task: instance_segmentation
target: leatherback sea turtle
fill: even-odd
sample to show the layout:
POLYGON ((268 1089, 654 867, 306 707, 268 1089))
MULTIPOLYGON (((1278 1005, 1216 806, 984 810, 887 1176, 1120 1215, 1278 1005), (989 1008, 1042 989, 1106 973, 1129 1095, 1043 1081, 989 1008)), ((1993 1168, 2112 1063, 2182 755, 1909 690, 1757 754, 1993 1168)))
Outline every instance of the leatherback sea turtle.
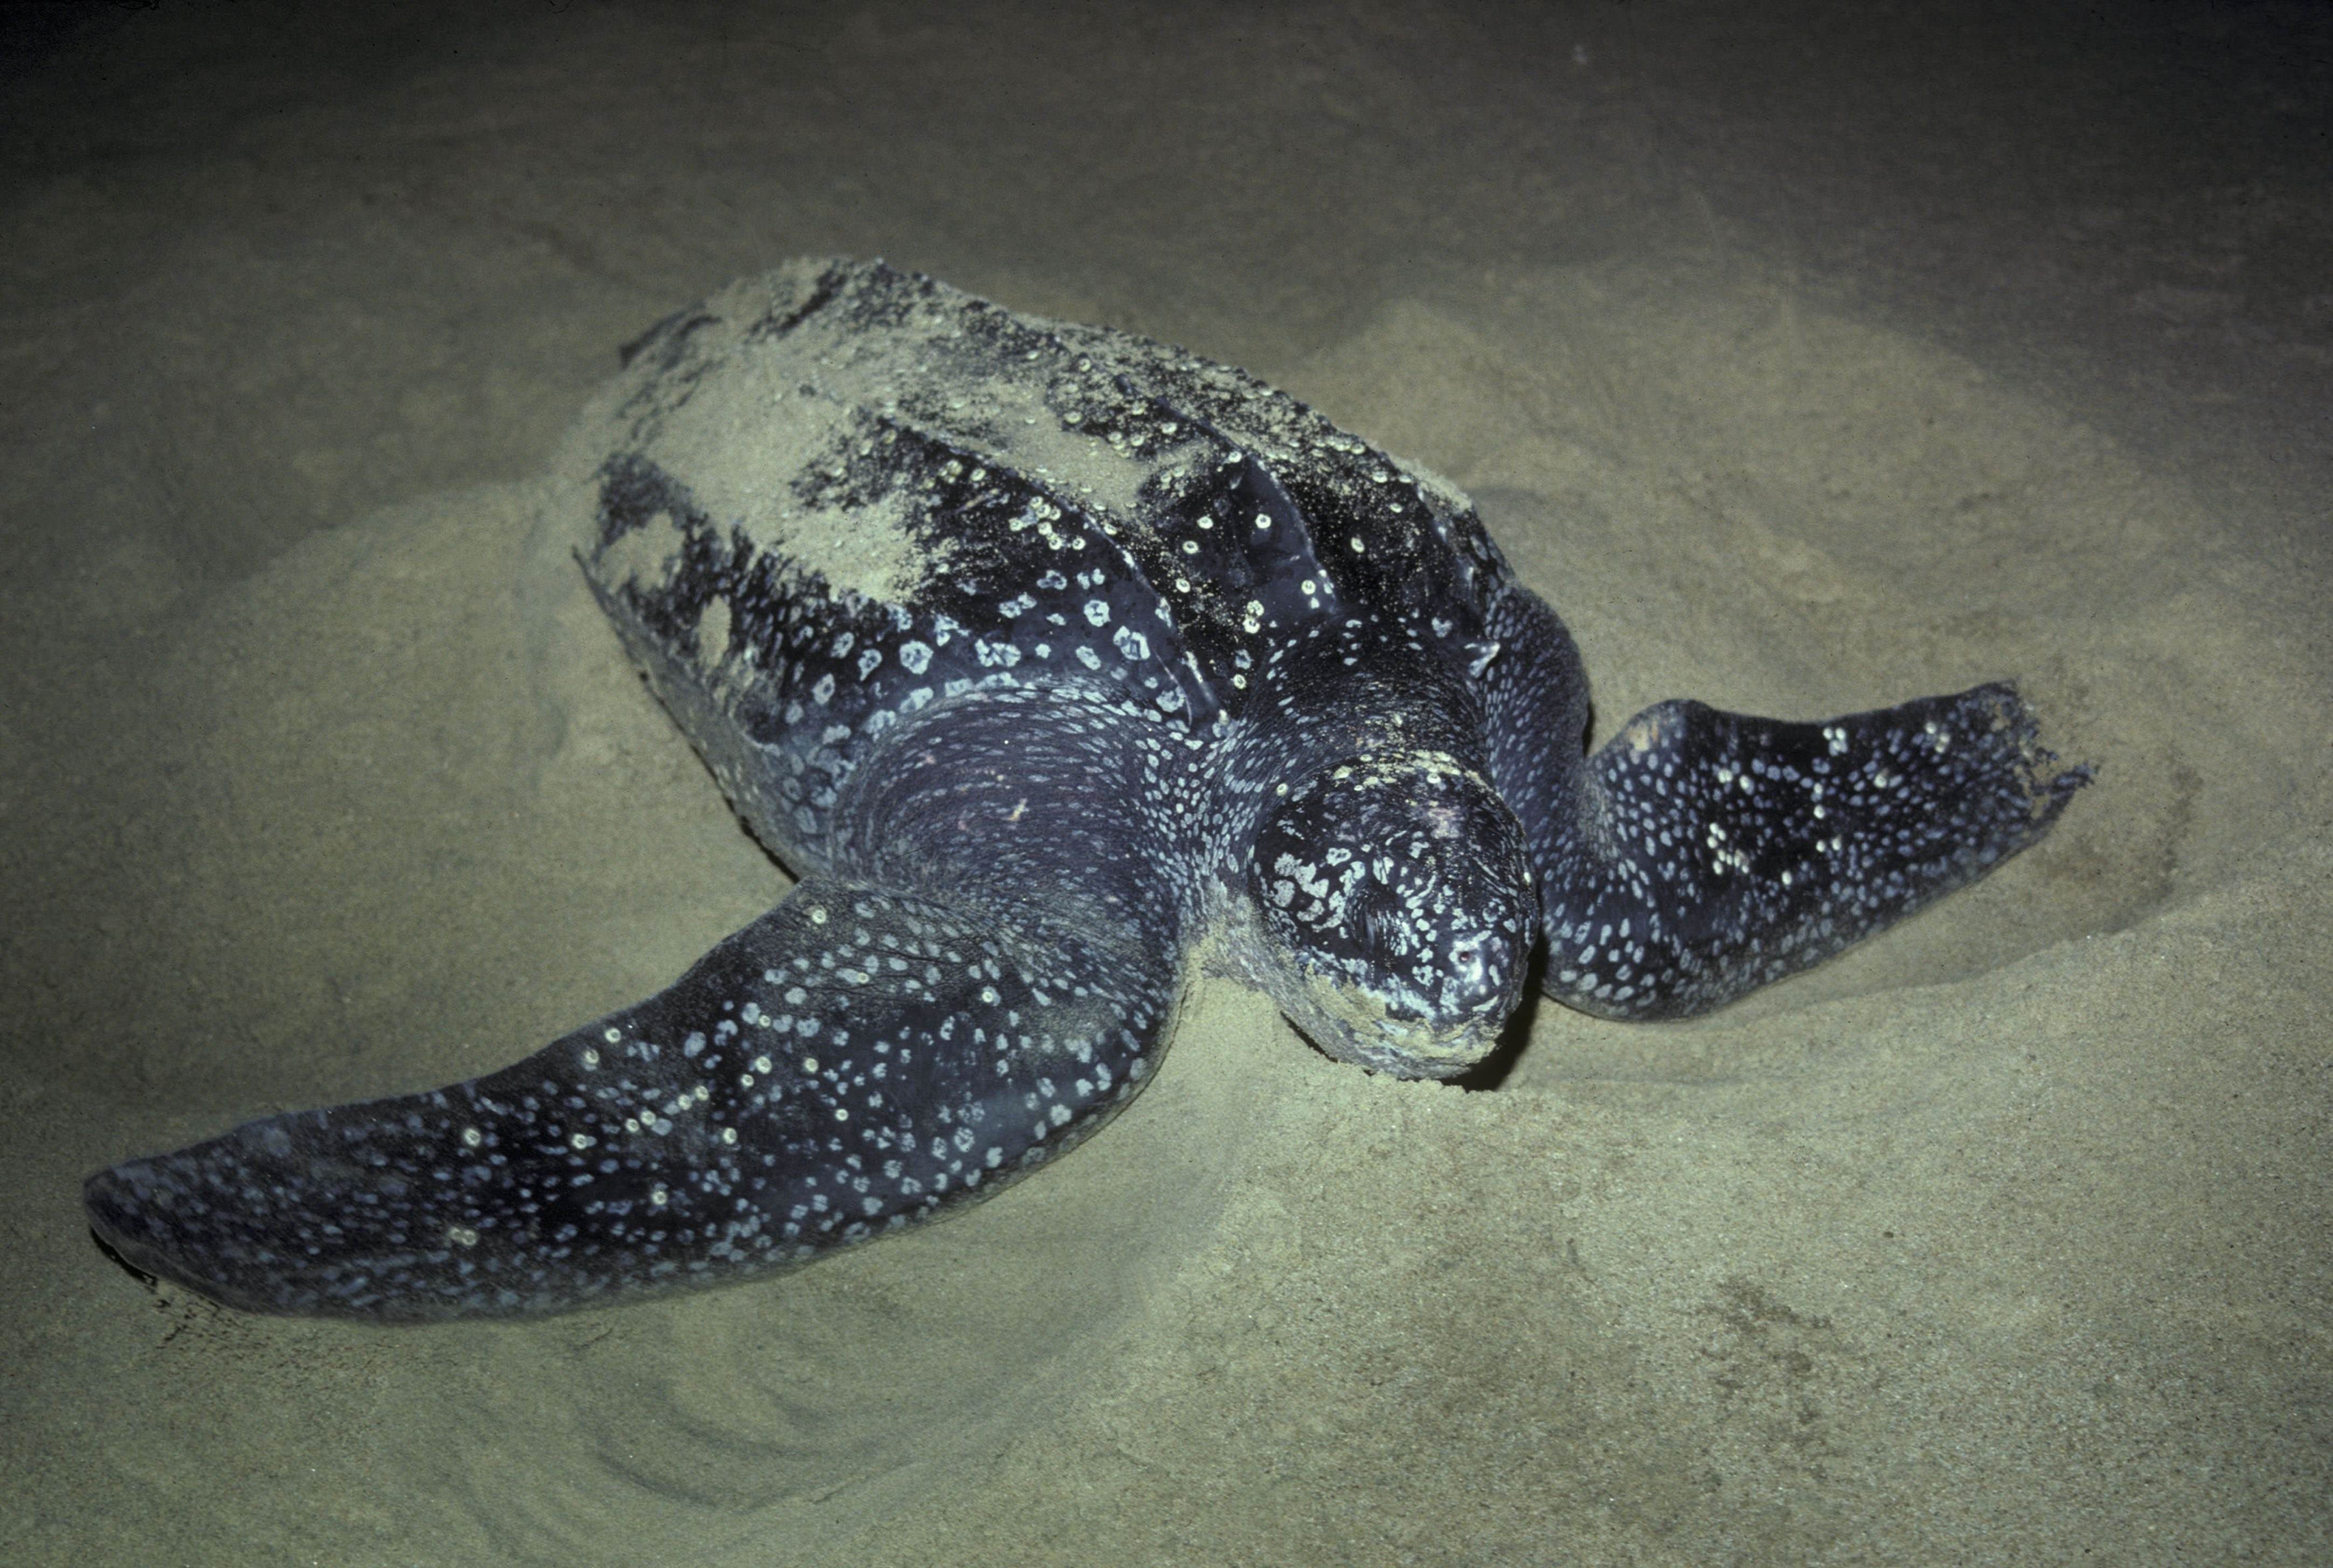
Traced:
POLYGON ((1031 319, 880 263, 802 262, 744 282, 652 329, 571 443, 573 543, 591 588, 650 684, 758 837, 802 879, 784 902, 718 945, 668 990, 494 1074, 431 1093, 266 1118, 178 1153, 112 1166, 86 1184, 94 1231, 128 1263, 243 1309, 384 1320, 545 1314, 753 1277, 981 1199, 1090 1134, 1144 1085, 1165 1047, 1186 964, 1202 937, 1330 1056, 1395 1076, 1450 1077, 1479 1062, 1521 1000, 1536 951, 1546 993, 1589 1014, 1639 1020, 1695 1014, 1836 952, 2035 842, 2088 775, 2053 767, 2014 688, 2002 684, 1812 724, 1748 718, 1684 701, 1652 707, 1587 756, 1588 687, 1564 626, 1509 569, 1464 494, 1239 372, 1126 332, 1031 319))

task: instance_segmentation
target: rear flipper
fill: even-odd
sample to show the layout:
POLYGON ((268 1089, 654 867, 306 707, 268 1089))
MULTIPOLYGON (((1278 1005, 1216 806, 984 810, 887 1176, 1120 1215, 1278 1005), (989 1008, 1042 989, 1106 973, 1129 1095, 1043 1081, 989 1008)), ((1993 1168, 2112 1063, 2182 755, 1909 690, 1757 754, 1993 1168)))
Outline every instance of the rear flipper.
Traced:
POLYGON ((1543 989, 1558 1000, 1592 1014, 1636 1020, 1699 1014, 1826 958, 1983 874, 2043 836, 2091 772, 2087 767, 2058 772, 2013 685, 1998 684, 1818 723, 1789 723, 1735 715, 1684 701, 1647 709, 1589 760, 1580 822, 1541 857, 1548 960, 1543 989))
POLYGON ((1033 914, 1013 923, 921 896, 818 878, 718 946, 666 992, 564 1037, 514 1067, 433 1093, 273 1117, 174 1154, 117 1165, 89 1179, 84 1198, 95 1232, 132 1266, 245 1310, 389 1321, 542 1315, 730 1282, 785 1267, 984 1196, 1086 1135, 1133 1096, 1157 1060, 1174 1001, 1174 961, 1086 922, 1076 933, 1033 914))

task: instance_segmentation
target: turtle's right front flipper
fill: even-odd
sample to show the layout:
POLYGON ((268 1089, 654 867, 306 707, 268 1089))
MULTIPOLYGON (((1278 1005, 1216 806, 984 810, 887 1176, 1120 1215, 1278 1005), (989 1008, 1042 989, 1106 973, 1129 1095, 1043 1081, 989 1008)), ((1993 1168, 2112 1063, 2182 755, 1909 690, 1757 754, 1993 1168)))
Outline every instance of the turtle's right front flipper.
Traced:
POLYGON ((90 1178, 84 1197, 95 1232, 131 1265, 245 1310, 389 1321, 542 1315, 732 1281, 786 1267, 981 1197, 1086 1135, 1134 1095, 1156 1061, 1172 1007, 1176 960, 1112 938, 1108 924, 1052 923, 1031 910, 1016 921, 919 895, 821 877, 714 949, 672 988, 494 1074, 431 1093, 267 1118, 182 1152, 116 1165, 90 1178))
POLYGON ((2058 770, 2014 687, 1999 684, 1812 724, 1768 721, 1675 701, 1647 709, 1589 761, 1577 810, 1537 846, 1548 953, 1543 988, 1560 1001, 1599 1016, 1639 1019, 1691 1016, 1820 961, 1987 872, 2046 834, 2090 770, 2058 770))

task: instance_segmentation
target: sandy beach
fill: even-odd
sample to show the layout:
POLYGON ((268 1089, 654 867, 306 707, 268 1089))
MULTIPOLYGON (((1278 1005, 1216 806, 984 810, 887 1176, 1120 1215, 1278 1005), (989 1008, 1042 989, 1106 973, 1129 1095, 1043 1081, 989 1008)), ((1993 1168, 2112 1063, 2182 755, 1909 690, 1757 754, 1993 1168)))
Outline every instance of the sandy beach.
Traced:
POLYGON ((2333 1049, 2322 1017, 2332 964, 2333 17, 2316 6, 1481 5, 297 5, 250 0, 22 23, 5 58, 0 618, 0 1047, 9 1113, 0 1203, 0 1563, 1759 1565, 2333 1562, 2333 1049), (2098 772, 2041 846, 1848 957, 1699 1021, 1624 1026, 1537 1005, 1499 1074, 1470 1087, 1379 1079, 1313 1051, 1259 994, 1202 976, 1156 1085, 1061 1164, 951 1221, 741 1289, 533 1323, 401 1330, 249 1316, 139 1281, 97 1248, 79 1207, 87 1173, 266 1114, 465 1079, 659 988, 788 887, 634 673, 542 518, 560 438, 633 337, 676 308, 791 256, 878 255, 1030 312, 1128 328, 1240 366, 1456 483, 1582 646, 1599 742, 1661 698, 1805 720, 2016 677, 2059 754, 2098 772))

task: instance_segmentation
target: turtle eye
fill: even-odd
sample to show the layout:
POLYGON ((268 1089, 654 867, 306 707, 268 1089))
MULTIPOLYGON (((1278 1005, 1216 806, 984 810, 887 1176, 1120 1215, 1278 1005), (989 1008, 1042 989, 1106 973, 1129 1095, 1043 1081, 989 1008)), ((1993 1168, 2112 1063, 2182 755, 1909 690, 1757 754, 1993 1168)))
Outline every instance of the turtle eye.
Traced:
POLYGON ((1449 951, 1447 967, 1452 981, 1464 990, 1479 990, 1486 970, 1482 940, 1478 937, 1469 937, 1454 943, 1449 951))

